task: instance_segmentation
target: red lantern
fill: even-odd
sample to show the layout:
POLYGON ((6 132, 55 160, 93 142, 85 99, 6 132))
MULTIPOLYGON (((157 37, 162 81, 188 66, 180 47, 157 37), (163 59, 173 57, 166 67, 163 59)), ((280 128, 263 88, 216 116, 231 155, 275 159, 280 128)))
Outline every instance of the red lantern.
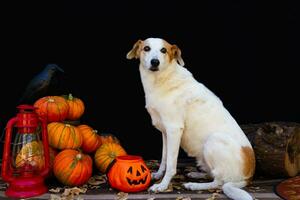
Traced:
POLYGON ((28 105, 18 105, 19 112, 16 117, 9 120, 6 126, 5 139, 2 167, 1 173, 3 180, 9 183, 9 185, 5 193, 8 197, 19 198, 26 198, 40 195, 47 192, 47 188, 44 184, 44 180, 50 172, 49 156, 49 152, 47 130, 47 125, 45 120, 39 119, 37 114, 35 112, 35 107, 28 105), (15 143, 12 143, 13 139, 15 143))
POLYGON ((151 179, 151 175, 150 171, 140 156, 127 155, 125 156, 120 156, 116 157, 115 162, 109 170, 108 174, 107 174, 110 185, 114 188, 124 192, 137 192, 145 190, 149 187, 151 179))

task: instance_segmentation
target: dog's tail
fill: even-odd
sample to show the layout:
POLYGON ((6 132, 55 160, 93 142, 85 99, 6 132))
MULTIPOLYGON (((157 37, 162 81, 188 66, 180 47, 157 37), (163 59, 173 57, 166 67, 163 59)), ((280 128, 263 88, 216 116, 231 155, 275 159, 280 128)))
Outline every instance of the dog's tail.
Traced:
POLYGON ((240 182, 229 182, 225 183, 222 187, 224 193, 230 198, 234 200, 253 200, 252 196, 248 193, 240 188, 244 187, 248 184, 247 183, 246 181, 242 181, 240 182))

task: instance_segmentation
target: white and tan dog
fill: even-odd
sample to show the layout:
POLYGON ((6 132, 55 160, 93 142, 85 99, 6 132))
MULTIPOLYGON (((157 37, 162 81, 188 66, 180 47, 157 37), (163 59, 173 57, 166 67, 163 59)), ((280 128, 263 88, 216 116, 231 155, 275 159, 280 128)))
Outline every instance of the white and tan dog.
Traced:
MULTIPOLYGON (((214 180, 208 183, 188 183, 184 184, 185 188, 192 190, 204 190, 217 188, 221 187, 226 195, 231 198, 237 200, 248 200, 252 199, 251 195, 239 188, 246 186, 253 176, 255 168, 255 159, 253 150, 249 141, 235 120, 224 107, 220 99, 201 83, 197 82, 189 71, 185 68, 180 49, 176 45, 172 45, 164 40, 157 38, 149 38, 144 41, 140 40, 135 43, 132 49, 127 55, 128 59, 136 58, 140 60, 139 70, 145 93, 146 103, 146 107, 151 116, 153 125, 162 132, 163 143, 163 147, 161 163, 158 171, 153 174, 153 178, 159 179, 163 176, 162 180, 159 184, 155 184, 149 189, 152 191, 162 191, 168 188, 171 178, 175 175, 176 171, 177 159, 180 146, 186 151, 188 155, 196 158, 198 166, 214 180)), ((205 173, 189 173, 189 176, 203 178, 205 173)))

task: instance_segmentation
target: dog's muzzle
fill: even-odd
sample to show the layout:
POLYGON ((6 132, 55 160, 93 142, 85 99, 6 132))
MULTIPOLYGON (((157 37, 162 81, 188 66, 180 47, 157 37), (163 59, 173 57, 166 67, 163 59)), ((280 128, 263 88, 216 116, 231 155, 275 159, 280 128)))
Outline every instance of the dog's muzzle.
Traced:
POLYGON ((152 66, 150 68, 151 71, 158 71, 160 69, 158 67, 152 66))
POLYGON ((152 59, 151 61, 151 65, 150 70, 153 71, 157 71, 160 69, 158 67, 160 63, 158 59, 152 59))

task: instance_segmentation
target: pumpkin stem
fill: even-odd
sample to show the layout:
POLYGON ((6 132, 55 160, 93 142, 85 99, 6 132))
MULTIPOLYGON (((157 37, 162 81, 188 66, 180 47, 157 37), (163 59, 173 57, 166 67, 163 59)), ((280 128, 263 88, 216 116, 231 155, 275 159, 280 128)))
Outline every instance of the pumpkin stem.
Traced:
POLYGON ((71 93, 68 95, 68 99, 70 100, 74 100, 72 99, 74 98, 71 93))
POLYGON ((72 126, 69 124, 65 124, 65 126, 70 127, 72 126))
POLYGON ((98 132, 98 130, 93 130, 93 131, 96 135, 98 132))
POLYGON ((49 97, 48 102, 55 102, 55 100, 51 98, 50 99, 49 97))
POLYGON ((82 154, 80 153, 79 152, 76 156, 77 161, 78 160, 81 160, 82 158, 82 154))

